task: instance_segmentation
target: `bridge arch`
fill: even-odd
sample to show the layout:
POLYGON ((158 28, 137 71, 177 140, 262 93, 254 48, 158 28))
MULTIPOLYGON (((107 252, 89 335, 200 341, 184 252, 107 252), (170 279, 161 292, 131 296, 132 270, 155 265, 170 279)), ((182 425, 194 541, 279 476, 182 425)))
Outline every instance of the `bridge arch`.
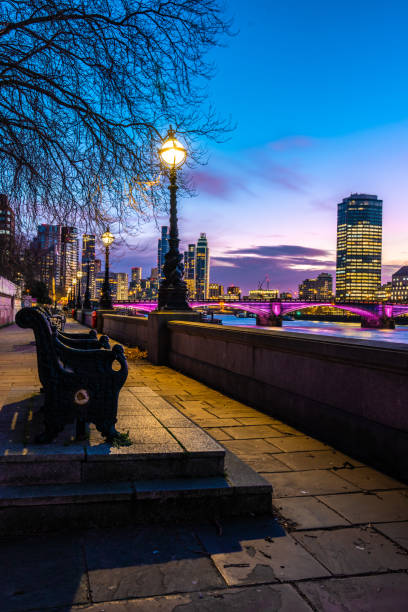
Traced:
MULTIPOLYGON (((191 301, 190 306, 194 309, 206 307, 220 307, 225 306, 233 310, 239 310, 254 314, 258 316, 263 325, 281 325, 282 317, 296 311, 319 306, 335 308, 339 310, 350 312, 361 317, 363 327, 367 327, 389 325, 393 318, 408 313, 408 304, 381 304, 375 303, 361 304, 329 302, 306 302, 301 300, 295 301, 270 301, 266 302, 252 301, 240 301, 232 302, 220 300, 216 301, 191 301)), ((157 302, 145 301, 146 302, 116 303, 115 308, 132 308, 141 313, 146 314, 157 308, 157 302)))

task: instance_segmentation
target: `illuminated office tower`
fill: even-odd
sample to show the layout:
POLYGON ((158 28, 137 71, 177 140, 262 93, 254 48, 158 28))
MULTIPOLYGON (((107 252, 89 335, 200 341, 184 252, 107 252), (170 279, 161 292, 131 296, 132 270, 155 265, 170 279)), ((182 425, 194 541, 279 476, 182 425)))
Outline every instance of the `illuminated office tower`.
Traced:
POLYGON ((95 290, 95 235, 84 234, 82 240, 82 273, 83 275, 81 281, 82 288, 81 289, 81 294, 85 295, 87 283, 88 265, 89 263, 89 286, 90 294, 92 299, 96 299, 95 290))
POLYGON ((66 292, 71 285, 72 281, 76 277, 79 267, 78 263, 79 249, 78 232, 76 228, 72 227, 62 227, 61 234, 61 283, 66 292))
POLYGON ((391 295, 391 299, 397 302, 408 302, 408 266, 403 266, 396 272, 392 276, 391 295))
POLYGON ((298 292, 300 299, 313 300, 320 301, 332 299, 332 275, 328 273, 321 273, 316 279, 305 279, 299 286, 298 292))
POLYGON ((184 279, 186 283, 187 287, 187 291, 188 299, 195 299, 196 268, 196 248, 194 244, 188 244, 188 250, 184 252, 184 279))
POLYGON ((161 237, 158 241, 158 258, 157 262, 158 272, 158 277, 160 281, 163 279, 163 268, 165 261, 165 256, 169 249, 169 235, 167 226, 161 226, 161 237))
POLYGON ((196 300, 207 300, 209 293, 209 277, 210 257, 207 239, 205 233, 201 233, 196 246, 196 300))
POLYGON ((209 286, 209 299, 217 299, 224 296, 224 286, 217 283, 210 283, 209 286))
POLYGON ((376 195, 359 194, 355 193, 344 199, 338 206, 337 237, 336 295, 339 301, 362 301, 375 299, 375 295, 381 284, 382 223, 382 200, 378 199, 376 195))
POLYGON ((127 301, 128 299, 128 273, 118 273, 116 274, 117 278, 117 297, 116 299, 120 301, 127 301))

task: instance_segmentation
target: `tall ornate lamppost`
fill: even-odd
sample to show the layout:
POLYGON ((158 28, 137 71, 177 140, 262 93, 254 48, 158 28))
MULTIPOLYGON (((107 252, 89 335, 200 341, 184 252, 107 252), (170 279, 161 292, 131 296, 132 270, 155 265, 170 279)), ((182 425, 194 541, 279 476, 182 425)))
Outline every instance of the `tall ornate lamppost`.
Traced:
POLYGON ((78 270, 77 273, 78 284, 78 288, 76 302, 76 307, 77 309, 81 309, 82 308, 81 297, 81 279, 83 275, 83 272, 80 270, 78 270))
POLYGON ((88 258, 87 265, 87 275, 86 288, 84 296, 83 308, 86 310, 90 310, 92 307, 90 299, 90 290, 89 286, 90 278, 90 262, 88 258))
POLYGON ((165 262, 163 268, 163 278, 159 287, 158 302, 158 310, 177 311, 190 311, 191 309, 187 301, 187 285, 183 279, 184 269, 182 261, 182 256, 179 251, 179 240, 177 218, 177 200, 176 196, 177 188, 177 169, 183 165, 187 156, 187 151, 183 146, 175 137, 174 132, 171 127, 159 151, 159 156, 162 163, 169 171, 170 211, 169 250, 165 256, 165 262))
POLYGON ((113 307, 111 295, 110 291, 109 274, 109 246, 113 243, 115 239, 113 235, 109 230, 109 228, 107 228, 106 232, 100 237, 105 247, 105 275, 104 282, 102 288, 102 292, 99 304, 101 309, 111 310, 113 307))

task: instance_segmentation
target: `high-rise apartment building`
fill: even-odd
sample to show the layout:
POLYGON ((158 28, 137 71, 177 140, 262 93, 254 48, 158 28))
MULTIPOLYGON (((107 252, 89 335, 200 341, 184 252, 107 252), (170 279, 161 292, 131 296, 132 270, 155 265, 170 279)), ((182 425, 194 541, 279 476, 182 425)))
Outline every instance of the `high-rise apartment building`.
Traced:
POLYGON ((131 283, 135 283, 135 285, 139 284, 141 280, 142 276, 142 268, 140 267, 132 267, 131 270, 131 283))
POLYGON ((84 234, 82 238, 82 275, 81 283, 82 287, 81 294, 84 295, 86 290, 87 283, 88 265, 89 267, 89 287, 91 298, 96 300, 95 273, 95 235, 84 234))
POLYGON ((321 273, 317 278, 311 279, 305 279, 299 286, 299 299, 322 301, 324 300, 328 301, 332 299, 333 295, 332 291, 333 285, 333 279, 331 274, 327 273, 321 273))
POLYGON ((196 271, 195 269, 196 277, 196 300, 207 300, 209 292, 209 279, 210 257, 207 238, 205 233, 201 233, 196 246, 196 271))
POLYGON ((195 244, 188 244, 188 250, 184 252, 184 279, 186 283, 187 287, 187 295, 188 299, 195 299, 196 281, 196 249, 195 244))
POLYGON ((340 301, 348 301, 373 300, 381 284, 382 227, 382 200, 378 199, 376 195, 360 194, 355 193, 344 199, 338 205, 337 234, 336 298, 340 301))
POLYGON ((61 232, 61 283, 66 292, 71 285, 72 281, 76 277, 79 266, 78 262, 79 251, 78 230, 73 227, 62 227, 61 232))
POLYGON ((117 297, 116 299, 120 301, 127 301, 128 299, 128 273, 116 273, 117 281, 117 297))
POLYGON ((142 276, 142 267, 131 267, 131 278, 129 286, 129 299, 136 299, 139 297, 140 289, 140 284, 142 276))
POLYGON ((167 226, 161 226, 161 237, 158 241, 158 257, 157 261, 158 275, 159 280, 163 280, 163 268, 165 261, 165 256, 169 249, 169 235, 167 226))
POLYGON ((61 275, 62 271, 61 260, 62 240, 62 229, 60 225, 54 225, 42 224, 37 227, 37 234, 35 242, 40 251, 40 265, 39 276, 41 281, 51 290, 53 279, 55 280, 55 285, 59 286, 63 284, 61 275))
POLYGON ((0 272, 6 273, 9 269, 9 265, 12 254, 15 235, 15 219, 14 212, 9 205, 8 198, 6 194, 0 194, 0 272))

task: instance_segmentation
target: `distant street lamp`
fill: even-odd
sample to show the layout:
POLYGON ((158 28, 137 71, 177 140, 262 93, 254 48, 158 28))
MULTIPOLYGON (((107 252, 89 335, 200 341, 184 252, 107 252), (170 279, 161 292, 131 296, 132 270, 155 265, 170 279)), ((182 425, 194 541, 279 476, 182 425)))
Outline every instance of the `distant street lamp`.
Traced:
POLYGON ((72 307, 75 308, 76 300, 76 289, 77 279, 73 277, 72 282, 73 287, 72 294, 72 307))
POLYGON ((81 297, 81 279, 83 275, 83 272, 80 270, 77 271, 78 287, 76 303, 76 307, 77 309, 81 309, 82 308, 81 297))
POLYGON ((84 296, 83 308, 86 310, 91 310, 92 306, 90 299, 90 290, 89 286, 90 280, 90 262, 88 258, 87 265, 87 277, 86 288, 84 296))
POLYGON ((109 249, 110 245, 114 242, 115 238, 108 228, 107 228, 106 232, 100 237, 105 247, 105 275, 104 282, 102 288, 102 292, 99 304, 100 304, 101 309, 105 309, 110 310, 113 308, 112 300, 110 291, 109 274, 109 249))
POLYGON ((165 256, 165 262, 163 268, 163 278, 160 284, 158 298, 158 310, 181 311, 190 311, 191 309, 187 301, 187 284, 183 281, 184 267, 182 261, 182 256, 179 252, 179 241, 177 219, 177 202, 176 193, 178 188, 176 183, 177 177, 177 169, 183 165, 187 156, 187 151, 183 146, 175 137, 174 132, 171 127, 165 140, 159 150, 159 156, 162 163, 169 171, 170 212, 169 250, 165 256))

